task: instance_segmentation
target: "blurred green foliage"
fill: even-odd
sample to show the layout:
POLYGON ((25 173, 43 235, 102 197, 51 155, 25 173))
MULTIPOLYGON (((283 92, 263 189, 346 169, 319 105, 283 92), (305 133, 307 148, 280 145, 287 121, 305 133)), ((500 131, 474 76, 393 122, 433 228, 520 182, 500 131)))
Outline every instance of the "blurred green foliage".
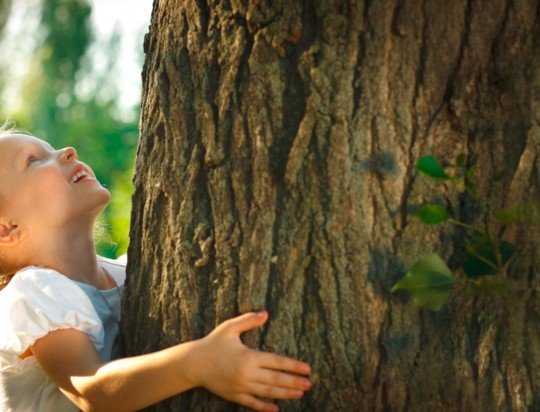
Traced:
POLYGON ((107 68, 99 79, 93 78, 91 92, 82 96, 77 87, 92 70, 92 61, 84 57, 94 40, 94 30, 91 23, 91 4, 84 0, 41 0, 42 11, 39 27, 36 33, 37 45, 33 55, 29 72, 22 89, 22 108, 14 113, 0 113, 2 119, 9 117, 16 122, 17 127, 45 140, 56 148, 71 146, 76 148, 80 160, 90 165, 102 185, 111 191, 112 201, 99 218, 95 235, 98 254, 113 258, 126 253, 129 239, 129 223, 131 207, 132 175, 138 135, 138 106, 129 119, 120 115, 118 96, 114 81, 112 68, 116 62, 119 49, 120 33, 115 32, 105 45, 107 68))

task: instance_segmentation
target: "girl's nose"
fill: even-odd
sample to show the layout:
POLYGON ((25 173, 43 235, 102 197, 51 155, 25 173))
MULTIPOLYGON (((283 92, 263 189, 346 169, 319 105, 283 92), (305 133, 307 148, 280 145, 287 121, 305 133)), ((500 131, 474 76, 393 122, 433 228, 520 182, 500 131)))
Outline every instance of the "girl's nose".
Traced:
POLYGON ((76 150, 72 147, 66 147, 63 151, 61 155, 62 160, 71 160, 74 158, 78 160, 78 156, 76 150))

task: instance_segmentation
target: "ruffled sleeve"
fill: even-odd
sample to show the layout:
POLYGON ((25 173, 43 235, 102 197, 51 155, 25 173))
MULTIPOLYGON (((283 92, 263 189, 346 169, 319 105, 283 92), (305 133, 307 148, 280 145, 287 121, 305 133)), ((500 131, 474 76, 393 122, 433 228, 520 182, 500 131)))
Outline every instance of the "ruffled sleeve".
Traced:
POLYGON ((89 298, 75 283, 62 274, 54 270, 34 266, 30 266, 18 272, 4 289, 0 293, 0 350, 17 356, 23 353, 40 338, 57 329, 73 328, 86 333, 98 351, 102 349, 104 344, 104 331, 102 323, 89 298))

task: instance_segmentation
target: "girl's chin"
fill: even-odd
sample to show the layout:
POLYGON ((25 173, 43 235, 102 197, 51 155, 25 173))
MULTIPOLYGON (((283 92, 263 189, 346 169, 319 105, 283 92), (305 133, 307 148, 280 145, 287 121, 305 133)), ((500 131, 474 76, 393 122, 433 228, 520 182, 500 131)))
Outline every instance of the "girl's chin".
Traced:
POLYGON ((102 196, 100 196, 99 201, 100 201, 99 204, 103 206, 104 209, 111 201, 111 196, 110 192, 106 189, 104 189, 104 192, 102 196))
POLYGON ((77 214, 81 212, 84 214, 90 213, 89 214, 97 217, 109 204, 111 200, 111 195, 109 191, 105 188, 99 193, 95 193, 91 195, 87 195, 82 201, 77 201, 78 205, 74 207, 78 210, 77 214))
MULTIPOLYGON (((111 199, 111 194, 109 190, 98 183, 94 183, 99 186, 94 188, 94 190, 92 190, 83 195, 85 199, 98 199, 104 202, 105 202, 109 203, 111 199)), ((81 195, 80 191, 77 195, 79 196, 81 195)), ((90 181, 88 184, 91 185, 90 181)))

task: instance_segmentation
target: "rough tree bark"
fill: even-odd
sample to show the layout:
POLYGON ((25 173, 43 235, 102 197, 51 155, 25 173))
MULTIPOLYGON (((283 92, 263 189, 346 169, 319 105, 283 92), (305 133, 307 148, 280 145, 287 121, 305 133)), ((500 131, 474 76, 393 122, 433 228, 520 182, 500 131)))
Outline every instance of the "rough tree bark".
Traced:
MULTIPOLYGON (((457 288, 439 313, 417 308, 402 291, 391 295, 390 288, 422 254, 436 250, 455 266, 463 254, 463 233, 445 225, 429 230, 412 216, 410 207, 446 194, 459 206, 455 212, 466 220, 475 217, 465 200, 418 175, 414 167, 419 156, 429 153, 446 160, 464 151, 469 163, 478 162, 479 190, 495 209, 516 201, 539 201, 538 138, 539 134, 540 26, 538 1, 349 0, 213 1, 156 0, 145 45, 141 131, 136 163, 123 332, 126 354, 139 354, 202 336, 223 320, 252 309, 268 308, 270 323, 244 337, 248 345, 303 359, 312 363, 314 388, 300 401, 279 402, 285 410, 323 411, 376 410, 445 410, 506 411, 540 410, 539 263, 537 228, 518 227, 506 233, 519 250, 508 277, 526 288, 508 311, 495 300, 472 298, 457 288), (504 169, 504 178, 495 184, 490 177, 504 169)), ((157 405, 156 410, 236 410, 233 406, 200 389, 157 405)))

